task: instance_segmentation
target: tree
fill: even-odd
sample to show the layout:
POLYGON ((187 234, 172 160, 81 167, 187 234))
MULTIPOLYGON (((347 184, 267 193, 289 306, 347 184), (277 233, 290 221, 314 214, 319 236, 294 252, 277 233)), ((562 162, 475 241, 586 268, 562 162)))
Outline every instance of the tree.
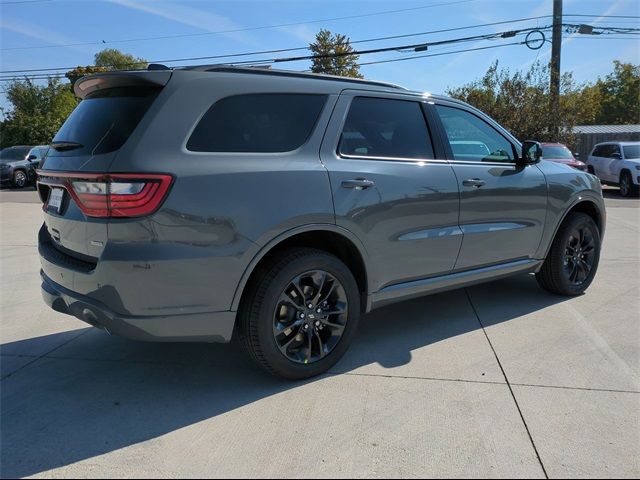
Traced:
POLYGON ((62 124, 77 104, 77 100, 69 90, 67 84, 62 84, 58 78, 49 78, 46 85, 34 85, 30 80, 14 81, 7 87, 7 97, 12 106, 11 110, 2 112, 5 118, 0 124, 0 146, 4 147, 17 144, 30 145, 49 143, 62 124))
POLYGON ((551 111, 548 99, 549 93, 549 80, 550 66, 537 63, 533 64, 528 71, 511 73, 508 69, 499 69, 497 60, 488 70, 482 78, 458 88, 448 89, 447 94, 471 104, 485 112, 509 130, 520 140, 532 139, 543 141, 557 141, 569 144, 574 143, 575 137, 572 133, 572 127, 579 123, 581 119, 595 116, 599 96, 596 91, 586 91, 584 86, 577 84, 570 73, 562 74, 560 84, 560 111, 551 111), (557 135, 552 132, 551 127, 556 121, 561 129, 557 135))
POLYGON ((640 122, 640 65, 634 65, 630 63, 622 63, 616 60, 614 64, 614 69, 612 73, 606 76, 604 80, 598 79, 595 85, 601 96, 600 108, 595 117, 595 123, 602 124, 636 124, 640 122))
POLYGON ((341 34, 332 34, 329 30, 321 29, 316 35, 315 42, 310 44, 309 48, 315 57, 312 60, 311 72, 315 73, 319 73, 358 78, 364 78, 359 69, 358 61, 359 55, 349 53, 354 50, 352 49, 349 38, 341 34))
POLYGON ((94 65, 83 67, 79 66, 67 72, 65 75, 71 83, 72 91, 76 81, 83 76, 95 73, 117 70, 127 70, 146 69, 148 64, 146 60, 132 56, 134 55, 124 53, 116 49, 105 49, 95 54, 94 59, 94 65))
POLYGON ((90 66, 81 67, 83 66, 79 66, 75 68, 66 72, 65 76, 70 82, 71 89, 73 92, 73 88, 77 80, 78 80, 84 76, 96 73, 105 72, 110 70, 106 67, 90 66))
POLYGON ((130 54, 126 54, 116 49, 105 49, 95 54, 94 61, 96 67, 104 67, 110 70, 124 70, 147 69, 148 62, 144 59, 135 57, 130 54))

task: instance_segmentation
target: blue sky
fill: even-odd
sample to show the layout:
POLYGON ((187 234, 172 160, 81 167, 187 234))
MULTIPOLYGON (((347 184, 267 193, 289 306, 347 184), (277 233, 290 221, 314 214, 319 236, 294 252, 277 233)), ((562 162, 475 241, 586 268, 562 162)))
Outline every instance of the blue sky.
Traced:
MULTIPOLYGON (((64 67, 92 64, 94 53, 106 47, 112 47, 152 60, 159 60, 307 46, 320 27, 343 33, 356 40, 466 26, 552 14, 552 0, 456 0, 391 1, 387 0, 299 1, 255 1, 73 0, 0 0, 0 70, 64 67), (122 41, 160 35, 192 35, 158 40, 122 41), (106 43, 60 47, 55 45, 97 42, 106 43), (355 18, 334 20, 330 18, 372 14, 355 18), (272 28, 254 28, 293 23, 297 24, 272 28), (382 14, 393 10, 406 10, 382 14)), ((534 60, 549 61, 551 44, 535 51, 520 45, 456 54, 363 66, 362 71, 367 78, 394 82, 415 90, 443 93, 448 86, 458 86, 481 76, 495 59, 511 69, 528 68, 534 60)), ((562 71, 572 71, 578 81, 591 81, 609 72, 614 59, 640 64, 640 39, 621 39, 566 36, 563 43, 562 71)), ((564 20, 603 26, 640 27, 639 19, 599 18, 608 15, 640 15, 640 0, 564 0, 564 14, 591 14, 599 17, 564 20)), ((425 42, 550 24, 551 18, 454 32, 361 44, 360 48, 372 48, 425 42)), ((431 47, 425 54, 496 45, 513 39, 431 47)), ((386 60, 415 54, 395 52, 362 56, 360 62, 386 60)), ((285 68, 303 70, 309 67, 309 61, 281 64, 285 68)), ((0 95, 0 106, 6 106, 4 95, 0 95)))

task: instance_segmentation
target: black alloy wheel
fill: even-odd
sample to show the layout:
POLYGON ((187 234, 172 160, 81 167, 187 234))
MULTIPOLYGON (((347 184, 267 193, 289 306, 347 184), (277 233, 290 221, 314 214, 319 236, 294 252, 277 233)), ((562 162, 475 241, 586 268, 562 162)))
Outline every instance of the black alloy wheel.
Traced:
POLYGON ((571 232, 566 242, 564 266, 564 271, 572 285, 579 286, 588 278, 590 273, 593 268, 595 257, 595 242, 593 233, 587 226, 576 228, 571 232))
POLYGON ((273 255, 262 264, 248 285, 242 298, 236 324, 237 339, 257 365, 274 375, 293 380, 309 378, 324 373, 338 362, 348 348, 357 329, 361 310, 360 303, 362 292, 352 272, 342 260, 326 251, 305 247, 293 247, 273 255))
POLYGON ((341 283, 330 273, 320 270, 313 270, 297 276, 291 280, 278 299, 274 314, 273 335, 279 349, 285 357, 294 362, 307 364, 316 362, 332 352, 344 333, 348 316, 348 302, 345 290, 341 283))
POLYGON ((569 213, 558 230, 545 260, 536 277, 540 286, 553 293, 569 296, 580 295, 588 288, 595 276, 599 261, 601 245, 600 231, 593 218, 582 212, 569 213))

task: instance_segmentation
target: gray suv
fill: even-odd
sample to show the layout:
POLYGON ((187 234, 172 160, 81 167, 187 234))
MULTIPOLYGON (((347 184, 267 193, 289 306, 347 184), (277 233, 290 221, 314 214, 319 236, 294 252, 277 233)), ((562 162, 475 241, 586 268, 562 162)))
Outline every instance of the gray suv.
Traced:
POLYGON ((598 178, 562 164, 540 161, 540 145, 534 142, 521 143, 494 121, 469 105, 448 98, 414 92, 386 83, 272 70, 204 66, 136 72, 112 72, 85 77, 75 84, 75 93, 83 99, 56 136, 37 182, 46 220, 39 233, 43 297, 52 308, 115 334, 140 340, 163 341, 228 342, 234 335, 258 364, 271 373, 294 380, 320 374, 335 364, 351 343, 361 315, 377 307, 418 296, 517 274, 535 273, 542 287, 559 295, 581 295, 595 276, 605 224, 605 211, 598 178), (482 148, 457 148, 471 143, 482 148))

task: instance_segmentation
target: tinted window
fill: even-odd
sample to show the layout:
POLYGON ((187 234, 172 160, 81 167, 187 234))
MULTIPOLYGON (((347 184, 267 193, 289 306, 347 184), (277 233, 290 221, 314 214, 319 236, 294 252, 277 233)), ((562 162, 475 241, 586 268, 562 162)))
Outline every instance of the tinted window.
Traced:
POLYGON ((613 158, 615 154, 617 158, 621 158, 621 153, 619 145, 611 145, 610 147, 611 149, 608 156, 612 158, 613 158))
POLYGON ((602 157, 608 157, 611 155, 612 149, 612 145, 601 145, 597 147, 596 147, 594 151, 593 156, 602 157))
POLYGON ((249 94, 229 97, 219 100, 207 111, 196 127, 187 143, 187 150, 205 152, 250 152, 259 153, 292 151, 304 144, 313 130, 326 99, 326 95, 304 94, 249 94))
POLYGON ((0 159, 7 160, 24 160, 26 157, 31 147, 9 147, 4 149, 0 153, 0 159))
POLYGON ((543 158, 556 159, 573 159, 573 155, 567 147, 563 146, 546 146, 542 145, 542 154, 543 158))
POLYGON ((623 148, 625 159, 636 159, 640 158, 640 145, 625 145, 627 146, 623 146, 623 148))
POLYGON ((490 125, 471 113, 460 109, 438 105, 437 110, 440 116, 452 150, 453 156, 455 160, 474 162, 478 161, 491 162, 513 162, 515 158, 514 149, 511 143, 490 125))
POLYGON ((54 138, 52 142, 68 142, 79 143, 81 147, 63 151, 57 151, 53 149, 49 152, 49 156, 67 156, 102 154, 111 152, 120 148, 129 137, 157 95, 159 89, 139 88, 130 88, 109 89, 92 94, 82 100, 65 122, 54 138))
POLYGON ((413 158, 434 158, 433 150, 421 106, 418 102, 364 97, 355 97, 352 102, 342 133, 339 148, 339 153, 345 155, 377 157, 413 158))

